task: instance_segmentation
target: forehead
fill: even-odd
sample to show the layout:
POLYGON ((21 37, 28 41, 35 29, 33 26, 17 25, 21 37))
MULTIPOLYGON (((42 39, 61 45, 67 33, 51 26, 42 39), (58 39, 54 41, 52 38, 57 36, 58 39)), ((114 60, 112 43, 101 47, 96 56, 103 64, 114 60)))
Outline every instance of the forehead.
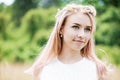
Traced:
POLYGON ((92 26, 89 16, 86 14, 78 12, 79 13, 75 13, 67 17, 66 24, 70 24, 68 25, 75 23, 77 23, 83 26, 92 26))

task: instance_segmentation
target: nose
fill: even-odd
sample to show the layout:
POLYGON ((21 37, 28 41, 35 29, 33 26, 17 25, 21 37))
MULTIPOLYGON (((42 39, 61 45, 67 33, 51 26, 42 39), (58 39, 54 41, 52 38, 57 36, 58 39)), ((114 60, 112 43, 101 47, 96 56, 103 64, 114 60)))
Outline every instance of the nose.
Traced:
POLYGON ((83 38, 84 38, 85 35, 84 30, 85 29, 80 29, 78 32, 78 37, 83 38))

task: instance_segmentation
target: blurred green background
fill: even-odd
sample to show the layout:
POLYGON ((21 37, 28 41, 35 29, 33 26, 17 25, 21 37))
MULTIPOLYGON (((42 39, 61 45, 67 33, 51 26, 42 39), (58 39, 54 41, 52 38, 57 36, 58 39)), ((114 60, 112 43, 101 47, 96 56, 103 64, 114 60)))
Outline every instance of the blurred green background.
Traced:
MULTIPOLYGON (((97 56, 103 60, 107 60, 108 64, 112 64, 118 68, 120 67, 120 21, 120 0, 14 0, 13 4, 9 5, 5 5, 4 3, 0 3, 0 62, 1 66, 8 64, 10 64, 14 65, 19 64, 24 66, 26 64, 31 64, 39 54, 42 49, 46 43, 53 28, 55 23, 55 16, 56 12, 64 6, 69 3, 85 4, 89 4, 95 6, 97 10, 97 17, 96 15, 97 26, 95 35, 95 39, 96 47, 95 49, 97 56)), ((0 75, 4 75, 4 73, 1 73, 0 75)), ((5 79, 8 80, 14 80, 12 79, 5 79)), ((26 79, 19 79, 22 80, 28 80, 26 79)), ((113 79, 116 80, 118 79, 113 79)))

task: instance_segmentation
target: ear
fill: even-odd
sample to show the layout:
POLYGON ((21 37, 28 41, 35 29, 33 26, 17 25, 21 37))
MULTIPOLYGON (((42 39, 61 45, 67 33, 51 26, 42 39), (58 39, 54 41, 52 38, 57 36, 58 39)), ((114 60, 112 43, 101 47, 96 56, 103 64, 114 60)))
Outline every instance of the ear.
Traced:
POLYGON ((63 27, 61 27, 60 32, 60 34, 63 34, 64 32, 63 27))

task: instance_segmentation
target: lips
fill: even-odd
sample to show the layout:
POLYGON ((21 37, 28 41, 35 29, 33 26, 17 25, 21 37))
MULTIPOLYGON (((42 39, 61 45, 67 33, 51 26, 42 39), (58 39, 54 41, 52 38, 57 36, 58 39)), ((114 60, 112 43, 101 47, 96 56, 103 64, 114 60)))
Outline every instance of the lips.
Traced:
POLYGON ((72 40, 78 43, 85 43, 85 41, 79 40, 72 40))

